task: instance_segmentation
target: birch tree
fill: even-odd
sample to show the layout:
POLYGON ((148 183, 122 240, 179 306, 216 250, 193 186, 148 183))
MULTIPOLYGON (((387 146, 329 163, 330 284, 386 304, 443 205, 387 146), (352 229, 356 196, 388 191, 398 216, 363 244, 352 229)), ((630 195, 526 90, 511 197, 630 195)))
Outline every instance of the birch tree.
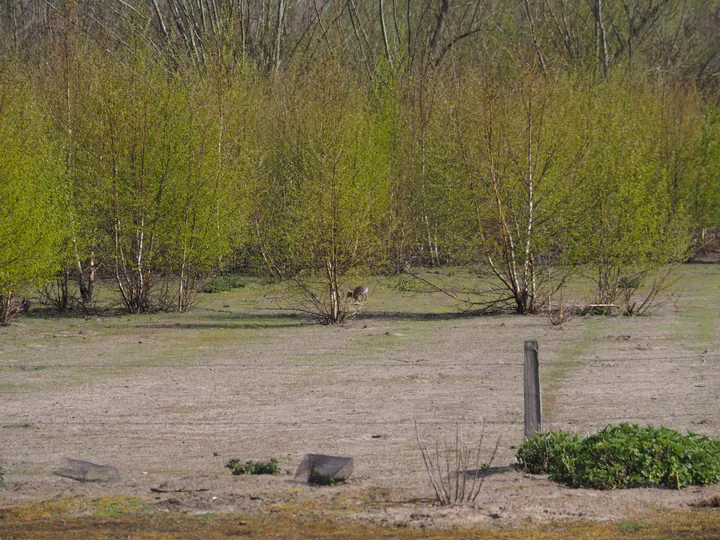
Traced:
POLYGON ((281 225, 277 230, 278 236, 269 240, 282 242, 284 250, 273 250, 277 257, 290 256, 294 269, 291 276, 305 299, 296 306, 324 323, 340 323, 349 313, 344 303, 351 278, 356 278, 380 259, 383 253, 381 228, 388 202, 389 150, 378 144, 373 132, 373 115, 364 106, 362 95, 344 81, 344 72, 331 63, 322 67, 309 79, 289 81, 273 120, 278 138, 272 159, 277 176, 268 178, 272 188, 265 196, 283 201, 284 211, 281 225))
POLYGON ((570 193, 567 185, 573 181, 578 157, 583 151, 582 139, 574 129, 576 103, 571 85, 563 78, 547 79, 532 71, 506 86, 475 76, 461 82, 456 109, 453 113, 454 125, 455 157, 448 169, 455 170, 459 204, 466 218, 460 231, 476 242, 482 255, 518 313, 534 313, 538 304, 538 256, 548 260, 558 249, 550 250, 552 240, 559 238, 554 234, 563 222, 563 197, 570 193))

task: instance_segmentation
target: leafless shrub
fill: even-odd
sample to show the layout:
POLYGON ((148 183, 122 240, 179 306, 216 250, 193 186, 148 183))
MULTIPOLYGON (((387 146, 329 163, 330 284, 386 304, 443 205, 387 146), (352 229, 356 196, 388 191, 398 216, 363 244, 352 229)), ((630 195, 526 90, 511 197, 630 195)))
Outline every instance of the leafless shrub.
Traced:
POLYGON ((294 293, 290 298, 291 306, 287 307, 290 311, 296 311, 309 316, 320 324, 339 324, 353 319, 364 307, 367 295, 362 302, 350 296, 343 293, 348 290, 347 284, 339 284, 335 286, 328 286, 328 281, 321 278, 315 278, 307 273, 293 277, 294 293))
POLYGON ((559 326, 575 318, 577 311, 577 307, 573 305, 569 305, 561 302, 555 307, 548 307, 545 313, 550 323, 554 326, 559 326))
POLYGON ((577 305, 567 303, 564 299, 563 294, 563 287, 562 284, 554 290, 548 293, 538 301, 538 307, 548 320, 554 326, 559 326, 575 318, 580 310, 577 305), (556 292, 560 296, 556 299, 553 297, 556 292))
POLYGON ((157 307, 162 311, 166 311, 185 312, 190 310, 196 305, 199 276, 195 274, 187 273, 179 276, 173 274, 167 275, 162 277, 157 295, 157 307))
POLYGON ((45 286, 39 291, 40 297, 40 303, 50 307, 59 312, 63 312, 74 307, 78 303, 78 299, 70 290, 70 274, 66 271, 45 286))
POLYGON ((513 299, 504 288, 491 285, 483 290, 472 288, 454 286, 433 281, 416 272, 408 271, 408 275, 418 284, 426 286, 426 292, 437 292, 457 302, 462 312, 478 315, 492 315, 509 311, 513 299))
POLYGON ((637 315, 642 315, 648 311, 651 307, 660 307, 672 299, 673 295, 671 289, 678 279, 674 274, 675 267, 672 267, 657 274, 648 288, 639 299, 637 298, 639 290, 646 280, 649 271, 643 271, 629 278, 625 278, 621 281, 620 286, 622 297, 623 314, 628 316, 637 315))
POLYGON ((445 441, 442 446, 437 442, 432 448, 420 439, 417 423, 415 425, 415 434, 429 479, 439 503, 444 506, 465 504, 474 502, 482 488, 485 479, 497 452, 499 444, 499 437, 487 462, 481 462, 481 456, 485 433, 485 424, 483 421, 479 442, 472 447, 465 444, 460 427, 456 425, 455 440, 452 446, 445 441))
POLYGON ((649 266, 632 268, 608 265, 600 270, 596 276, 590 275, 586 276, 596 283, 597 289, 595 302, 589 307, 594 308, 593 312, 598 312, 598 308, 606 308, 600 313, 609 315, 615 313, 619 313, 626 316, 643 315, 652 308, 661 307, 674 297, 673 286, 677 281, 676 272, 678 266, 649 266))

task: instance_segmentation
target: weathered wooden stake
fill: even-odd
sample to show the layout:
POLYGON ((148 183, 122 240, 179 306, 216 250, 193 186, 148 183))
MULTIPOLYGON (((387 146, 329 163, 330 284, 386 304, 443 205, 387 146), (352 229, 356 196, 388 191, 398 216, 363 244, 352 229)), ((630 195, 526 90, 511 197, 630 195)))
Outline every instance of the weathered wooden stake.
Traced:
POLYGON ((539 377, 538 342, 533 340, 524 342, 524 434, 526 439, 533 437, 535 433, 541 430, 541 399, 539 377))

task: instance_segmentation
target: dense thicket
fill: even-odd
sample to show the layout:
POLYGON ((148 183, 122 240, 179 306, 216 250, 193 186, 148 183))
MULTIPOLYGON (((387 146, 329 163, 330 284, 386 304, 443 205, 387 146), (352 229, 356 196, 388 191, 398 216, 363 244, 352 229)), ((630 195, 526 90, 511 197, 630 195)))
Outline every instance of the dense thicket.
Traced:
POLYGON ((48 134, 49 123, 26 80, 18 75, 18 65, 0 65, 0 325, 8 324, 12 316, 19 308, 21 299, 29 288, 47 282, 60 267, 61 222, 64 216, 65 191, 58 181, 62 173, 62 165, 56 144, 48 134))
POLYGON ((255 0, 39 1, 7 1, 0 9, 2 56, 0 114, 3 162, 0 208, 0 297, 10 314, 12 299, 59 270, 55 292, 59 309, 71 304, 68 282, 76 281, 80 303, 90 304, 97 272, 113 277, 123 306, 132 313, 159 307, 187 310, 198 279, 233 265, 295 281, 308 302, 302 306, 332 323, 345 317, 344 292, 365 273, 398 271, 415 264, 471 264, 486 267, 499 285, 482 300, 487 306, 511 305, 520 313, 534 312, 560 280, 580 268, 597 284, 596 302, 612 305, 653 268, 685 259, 694 238, 720 223, 720 118, 716 91, 720 69, 720 6, 717 2, 580 0, 374 1, 255 0), (14 254, 1 246, 29 246, 14 254))

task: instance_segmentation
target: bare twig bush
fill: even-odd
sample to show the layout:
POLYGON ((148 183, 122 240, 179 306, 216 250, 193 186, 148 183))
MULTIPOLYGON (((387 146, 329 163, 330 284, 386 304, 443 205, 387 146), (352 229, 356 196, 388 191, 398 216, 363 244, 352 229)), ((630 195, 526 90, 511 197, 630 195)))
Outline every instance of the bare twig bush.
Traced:
POLYGON ((554 291, 550 292, 538 302, 538 306, 545 315, 550 323, 554 326, 559 326, 575 318, 581 309, 576 305, 567 303, 564 298, 562 285, 554 291), (556 301, 553 297, 554 292, 559 293, 559 297, 556 301))
POLYGON ((672 299, 673 295, 672 289, 679 278, 674 275, 675 268, 670 268, 660 272, 654 277, 647 290, 637 298, 641 285, 646 282, 648 272, 646 271, 640 273, 632 278, 621 281, 621 288, 623 304, 623 315, 642 315, 652 308, 660 307, 672 299))
POLYGON ((70 277, 69 272, 64 272, 46 285, 39 291, 40 297, 40 303, 50 307, 58 312, 63 312, 72 308, 79 303, 79 299, 70 290, 70 277))
POLYGON ((303 273, 293 278, 294 294, 291 301, 293 305, 287 309, 305 314, 320 324, 338 324, 352 320, 365 306, 365 301, 359 301, 355 298, 351 299, 344 294, 348 289, 348 283, 342 283, 336 286, 328 287, 327 281, 309 274, 303 273))
POLYGON ((416 439, 418 443, 426 470, 438 502, 443 506, 458 505, 474 502, 481 490, 488 472, 497 452, 499 444, 499 437, 487 461, 481 461, 485 431, 485 425, 483 421, 480 437, 477 445, 467 445, 464 441, 460 427, 456 426, 454 444, 450 446, 446 440, 442 446, 437 442, 431 447, 421 440, 416 422, 415 427, 416 439))
POLYGON ((491 285, 484 290, 466 287, 460 287, 432 281, 419 273, 408 270, 407 273, 416 284, 415 287, 425 285, 423 292, 439 293, 457 302, 462 312, 477 315, 489 315, 498 314, 509 311, 512 298, 504 288, 491 285))
POLYGON ((554 326, 559 326, 575 318, 577 311, 577 307, 560 302, 556 307, 549 307, 545 312, 549 322, 554 326))
POLYGON ((175 274, 164 275, 160 281, 156 302, 157 306, 161 311, 176 312, 186 312, 192 309, 196 305, 199 280, 199 275, 187 272, 182 276, 175 274))

